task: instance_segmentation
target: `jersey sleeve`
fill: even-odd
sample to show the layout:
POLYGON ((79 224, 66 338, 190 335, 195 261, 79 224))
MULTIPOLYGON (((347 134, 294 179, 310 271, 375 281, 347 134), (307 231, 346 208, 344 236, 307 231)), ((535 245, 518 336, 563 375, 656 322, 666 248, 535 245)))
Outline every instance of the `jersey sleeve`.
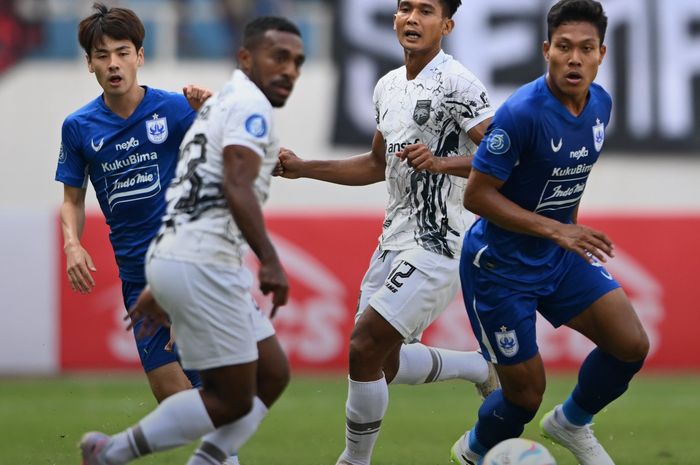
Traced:
POLYGON ((519 161, 523 149, 524 141, 519 129, 515 124, 515 119, 511 113, 508 106, 504 104, 496 113, 478 149, 472 164, 475 169, 481 172, 505 181, 509 178, 512 171, 519 161))
POLYGON ((380 102, 381 96, 382 80, 380 80, 375 86, 373 94, 373 107, 375 115, 376 129, 379 130, 380 116, 380 102))
POLYGON ((192 124, 197 114, 192 108, 184 95, 182 94, 173 93, 174 97, 174 103, 177 108, 177 114, 181 116, 178 122, 179 128, 182 134, 186 133, 189 128, 192 124))
POLYGON ((87 188, 87 163, 82 154, 80 147, 80 140, 77 128, 77 122, 70 119, 65 119, 62 128, 61 141, 55 179, 63 184, 74 187, 87 188))
POLYGON ((263 159, 265 155, 265 149, 270 143, 270 133, 272 118, 272 108, 268 103, 267 105, 256 99, 237 99, 229 105, 229 110, 225 122, 223 137, 223 147, 234 145, 242 146, 250 149, 256 153, 263 159))
POLYGON ((468 131, 485 120, 494 115, 494 111, 491 106, 485 86, 474 76, 469 73, 466 73, 455 76, 454 84, 455 88, 451 100, 455 103, 451 106, 452 116, 464 131, 468 131))

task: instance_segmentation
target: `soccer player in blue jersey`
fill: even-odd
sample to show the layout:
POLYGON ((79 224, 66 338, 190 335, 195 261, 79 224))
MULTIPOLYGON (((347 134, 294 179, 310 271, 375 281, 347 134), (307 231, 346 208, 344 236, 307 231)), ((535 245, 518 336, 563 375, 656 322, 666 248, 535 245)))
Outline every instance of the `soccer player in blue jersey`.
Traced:
MULTIPOLYGON (((101 209, 110 228, 110 238, 119 270, 124 302, 127 309, 133 305, 145 285, 144 258, 148 245, 160 226, 165 207, 164 193, 174 173, 180 143, 196 115, 195 111, 211 93, 207 89, 187 85, 184 95, 138 85, 137 72, 144 62, 143 40, 145 35, 143 24, 133 11, 121 8, 111 8, 95 3, 95 13, 81 21, 78 35, 81 46, 85 50, 88 68, 103 89, 104 93, 67 117, 63 123, 61 147, 55 179, 64 184, 64 201, 60 209, 68 278, 73 289, 82 293, 90 292, 95 284, 92 274, 96 270, 89 254, 80 243, 85 217, 85 198, 88 178, 94 187, 101 209)), ((169 395, 200 383, 195 372, 185 374, 178 363, 176 353, 165 349, 170 337, 169 329, 161 328, 151 337, 137 341, 139 355, 154 395, 159 402, 169 395)))
POLYGON ((546 75, 520 88, 499 109, 475 157, 464 200, 465 206, 480 216, 465 238, 460 267, 464 297, 471 324, 486 358, 495 363, 502 387, 487 397, 478 412, 478 422, 452 446, 452 461, 461 465, 478 464, 487 450, 505 439, 519 436, 538 411, 545 388, 544 366, 537 347, 535 329, 536 310, 554 326, 567 325, 590 339, 596 346, 581 365, 577 384, 566 401, 544 416, 540 424, 544 435, 571 450, 581 465, 610 465, 614 462, 590 430, 591 418, 625 392, 632 377, 641 369, 649 348, 649 340, 626 294, 602 264, 615 253, 612 241, 602 232, 577 224, 577 213, 588 175, 602 150, 611 111, 611 96, 593 81, 606 52, 603 42, 608 21, 600 3, 592 0, 561 0, 548 11, 548 38, 542 49, 548 65, 546 75))

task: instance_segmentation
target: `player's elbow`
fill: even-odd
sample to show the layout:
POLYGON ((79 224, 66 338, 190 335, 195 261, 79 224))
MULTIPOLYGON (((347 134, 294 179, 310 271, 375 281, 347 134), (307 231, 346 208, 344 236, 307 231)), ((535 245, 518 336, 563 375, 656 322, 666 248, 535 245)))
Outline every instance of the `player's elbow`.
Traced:
POLYGON ((467 188, 464 195, 463 200, 463 206, 468 210, 475 214, 480 215, 482 201, 481 203, 480 194, 472 189, 467 188))

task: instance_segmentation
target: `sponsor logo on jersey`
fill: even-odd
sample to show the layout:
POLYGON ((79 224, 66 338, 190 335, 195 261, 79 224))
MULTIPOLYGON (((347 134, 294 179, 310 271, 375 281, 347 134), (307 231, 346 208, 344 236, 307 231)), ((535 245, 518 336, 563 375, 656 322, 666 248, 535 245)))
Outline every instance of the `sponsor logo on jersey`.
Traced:
POLYGON ((152 164, 147 166, 135 168, 106 176, 105 179, 109 208, 113 211, 116 206, 122 203, 140 200, 152 197, 158 194, 161 189, 158 165, 152 164))
POLYGON ((578 177, 578 178, 563 180, 549 180, 544 187, 541 197, 537 206, 534 212, 539 212, 547 210, 557 210, 571 207, 578 203, 581 198, 586 186, 586 177, 578 177))
POLYGON ((167 117, 161 117, 157 114, 153 114, 152 120, 146 120, 146 130, 147 136, 150 141, 155 144, 160 144, 166 141, 168 136, 168 132, 167 117))
POLYGON ((487 147, 488 151, 494 154, 499 155, 506 153, 510 148, 510 140, 509 136, 506 131, 499 128, 496 128, 488 134, 487 147))
POLYGON ((63 144, 61 142, 59 150, 59 154, 58 161, 59 164, 63 164, 66 160, 66 156, 63 144))
POLYGON ((589 153, 586 147, 585 146, 580 149, 575 151, 571 151, 570 154, 570 158, 572 158, 578 160, 582 158, 588 157, 589 153))
POLYGON ((130 140, 117 144, 115 144, 115 148, 117 151, 126 150, 137 147, 140 145, 140 141, 134 137, 132 136, 130 140))
POLYGON ((499 351, 505 356, 510 358, 516 355, 519 350, 519 344, 517 336, 515 330, 507 330, 507 327, 501 325, 500 331, 494 333, 499 351))
POLYGON ((554 144, 554 140, 550 138, 550 142, 552 150, 555 153, 559 152, 560 148, 561 149, 563 142, 561 137, 557 145, 554 144))
POLYGON ((246 119, 245 124, 246 131, 250 134, 257 138, 263 138, 267 133, 267 123, 265 119, 262 115, 258 114, 253 114, 246 119))
POLYGON ((388 143, 387 146, 387 153, 389 154, 393 154, 401 151, 404 150, 407 145, 416 144, 420 143, 420 139, 416 138, 413 142, 409 141, 401 142, 388 143))
POLYGON ((574 175, 585 174, 589 173, 592 169, 593 165, 591 164, 580 164, 574 167, 554 167, 551 176, 556 177, 562 177, 574 175))
POLYGON ((416 105, 414 109, 413 115, 413 119, 418 125, 422 125, 426 123, 429 119, 431 106, 431 100, 417 100, 416 105))
POLYGON ((103 162, 101 165, 102 171, 106 173, 123 169, 140 163, 158 160, 157 152, 151 152, 149 153, 134 153, 123 159, 117 160, 110 162, 103 162))
POLYGON ((102 147, 104 142, 104 138, 101 139, 98 144, 95 144, 94 139, 93 137, 91 140, 91 145, 92 149, 96 152, 99 152, 102 147))
POLYGON ((604 124, 599 119, 595 119, 597 124, 592 127, 594 143, 594 146, 597 152, 600 152, 603 146, 604 141, 605 137, 605 129, 604 124))

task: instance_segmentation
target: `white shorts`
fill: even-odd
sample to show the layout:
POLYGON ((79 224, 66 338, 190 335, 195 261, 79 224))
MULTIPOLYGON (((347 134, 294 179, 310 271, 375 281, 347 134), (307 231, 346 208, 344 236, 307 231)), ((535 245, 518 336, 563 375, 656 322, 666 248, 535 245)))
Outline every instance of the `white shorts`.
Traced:
POLYGON ((413 249, 401 251, 383 251, 378 248, 373 255, 368 269, 361 283, 356 320, 369 305, 385 319, 409 342, 419 339, 422 332, 442 314, 454 297, 459 288, 459 260, 450 258, 422 249, 413 249))
POLYGON ((156 253, 147 258, 145 270, 147 281, 154 296, 168 313, 175 328, 179 356, 184 369, 202 370, 252 362, 258 359, 257 342, 274 335, 274 329, 269 319, 259 310, 250 292, 252 278, 248 270, 243 267, 237 267, 190 262, 158 257, 156 253))

